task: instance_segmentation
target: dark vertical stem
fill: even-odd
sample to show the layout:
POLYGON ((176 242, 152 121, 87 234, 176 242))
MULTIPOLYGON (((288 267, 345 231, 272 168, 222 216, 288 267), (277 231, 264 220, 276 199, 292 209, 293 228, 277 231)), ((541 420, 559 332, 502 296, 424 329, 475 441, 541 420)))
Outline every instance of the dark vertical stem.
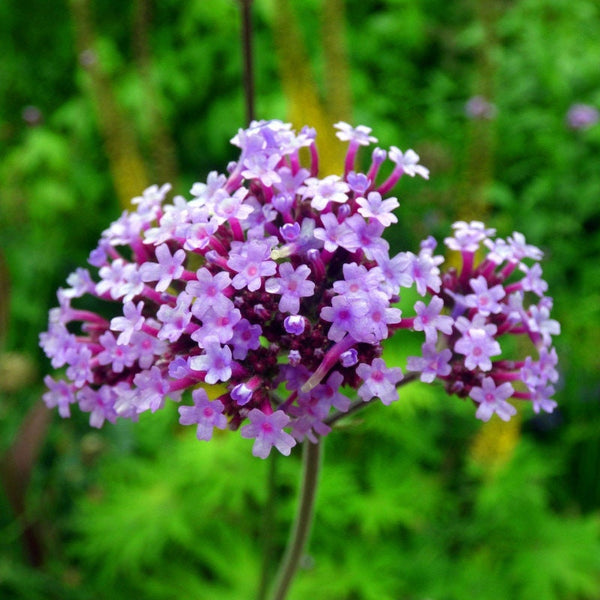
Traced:
POLYGON ((245 97, 245 101, 246 119, 248 124, 255 119, 255 100, 254 83, 253 60, 252 31, 252 19, 251 10, 252 0, 239 0, 241 7, 241 36, 243 69, 243 74, 245 97))
POLYGON ((318 439, 317 443, 312 443, 307 440, 303 443, 302 479, 297 512, 285 552, 276 575, 274 590, 269 599, 273 600, 285 600, 290 587, 301 561, 310 533, 313 518, 316 493, 321 461, 322 440, 318 439))

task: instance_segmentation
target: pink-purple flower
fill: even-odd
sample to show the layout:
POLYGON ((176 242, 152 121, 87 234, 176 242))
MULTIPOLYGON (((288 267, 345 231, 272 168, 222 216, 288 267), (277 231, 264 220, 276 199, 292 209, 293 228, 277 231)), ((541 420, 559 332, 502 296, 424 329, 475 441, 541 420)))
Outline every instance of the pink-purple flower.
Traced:
POLYGON ((179 423, 183 425, 197 425, 197 430, 196 434, 198 439, 209 441, 212 437, 214 428, 225 429, 227 425, 227 417, 223 414, 224 406, 220 400, 209 400, 207 393, 204 389, 200 388, 192 391, 193 406, 180 406, 178 410, 180 415, 179 423))
POLYGON ((579 103, 575 103, 568 110, 566 118, 568 126, 572 129, 577 130, 584 130, 588 129, 597 123, 600 118, 600 113, 596 107, 587 104, 579 103))
POLYGON ((495 412, 502 420, 507 421, 518 411, 506 400, 513 395, 514 391, 511 383, 507 382, 497 385, 492 377, 485 377, 482 381, 480 386, 476 386, 471 389, 469 393, 470 397, 479 405, 475 415, 483 421, 488 421, 495 412))
POLYGON ((243 426, 240 432, 242 437, 254 439, 252 453, 261 458, 266 458, 270 453, 272 446, 276 447, 279 452, 285 455, 289 455, 292 447, 296 444, 296 441, 291 435, 284 431, 284 427, 288 425, 290 421, 290 417, 282 411, 276 411, 270 414, 266 414, 258 409, 254 407, 248 414, 249 424, 243 426))

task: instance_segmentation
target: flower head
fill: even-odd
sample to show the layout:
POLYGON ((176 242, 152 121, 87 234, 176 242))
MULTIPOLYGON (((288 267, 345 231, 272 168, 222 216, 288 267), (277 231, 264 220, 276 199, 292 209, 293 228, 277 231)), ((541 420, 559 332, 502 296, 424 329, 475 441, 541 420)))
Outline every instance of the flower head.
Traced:
POLYGON ((475 120, 491 120, 495 118, 497 113, 497 107, 483 96, 478 95, 470 98, 465 105, 465 113, 468 118, 475 120))
POLYGON ((477 222, 456 224, 446 246, 462 256, 462 270, 442 272, 443 257, 435 254, 436 242, 428 237, 416 253, 407 250, 391 256, 384 230, 397 222, 398 199, 386 194, 403 175, 429 177, 414 150, 373 150, 370 167, 363 174, 354 168, 358 151, 375 141, 367 127, 337 123, 338 137, 348 145, 343 174, 319 175, 314 129, 305 128, 298 133, 281 121, 256 121, 232 138, 241 155, 225 174, 210 173, 206 181, 193 184, 189 201, 177 195, 168 203, 169 186, 151 187, 134 200, 135 211, 122 214, 105 232, 89 259, 91 270, 77 269, 68 279, 40 341, 54 368, 65 368, 65 379, 46 377, 45 402, 67 418, 74 403, 89 414, 92 427, 162 409, 168 398, 179 402, 180 424, 195 426, 198 439, 210 440, 214 428, 240 429, 242 437, 253 439, 253 454, 265 458, 273 447, 287 456, 296 442, 329 433, 331 418, 350 409, 351 402, 397 401, 399 385, 412 378, 382 359, 382 343, 398 329, 410 329, 423 338, 421 356, 410 358, 407 367, 427 382, 439 380, 451 391, 478 403, 477 416, 486 419, 494 412, 504 419, 512 413, 508 399, 530 400, 535 411, 554 409, 552 394, 557 377, 556 356, 550 342, 560 327, 550 316, 551 305, 538 263, 542 253, 517 233, 506 240, 493 240, 494 231, 477 222), (500 358, 504 336, 528 336, 536 352, 520 361, 500 358), (421 298, 410 311, 397 307, 402 288, 413 287, 421 298), (389 158, 393 172, 382 182, 378 181, 379 166, 389 158), (218 396, 210 401, 204 387, 214 385, 218 396), (97 314, 85 307, 103 305, 97 314))
POLYGON ((600 118, 600 113, 597 108, 587 104, 575 103, 569 109, 566 118, 568 126, 572 129, 577 130, 584 130, 589 128, 596 124, 600 118))

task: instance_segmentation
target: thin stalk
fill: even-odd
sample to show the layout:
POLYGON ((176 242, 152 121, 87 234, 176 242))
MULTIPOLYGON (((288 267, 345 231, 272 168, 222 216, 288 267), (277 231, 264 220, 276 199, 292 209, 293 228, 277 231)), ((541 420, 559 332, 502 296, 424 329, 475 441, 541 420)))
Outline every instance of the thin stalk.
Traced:
POLYGON ((266 600, 272 565, 274 550, 274 527, 276 520, 275 512, 276 508, 277 463, 280 456, 278 453, 272 453, 268 460, 267 487, 267 499, 263 511, 262 525, 261 530, 263 557, 258 591, 257 596, 257 600, 266 600))
POLYGON ((243 68, 244 91, 246 116, 248 126, 251 121, 255 119, 255 100, 254 83, 253 60, 252 29, 252 25, 251 10, 252 0, 239 0, 241 9, 241 37, 243 68))
POLYGON ((302 479, 297 513, 285 553, 279 567, 275 580, 275 585, 270 600, 285 600, 287 593, 299 566, 309 536, 313 518, 319 470, 321 462, 322 440, 312 443, 307 440, 303 445, 302 479))

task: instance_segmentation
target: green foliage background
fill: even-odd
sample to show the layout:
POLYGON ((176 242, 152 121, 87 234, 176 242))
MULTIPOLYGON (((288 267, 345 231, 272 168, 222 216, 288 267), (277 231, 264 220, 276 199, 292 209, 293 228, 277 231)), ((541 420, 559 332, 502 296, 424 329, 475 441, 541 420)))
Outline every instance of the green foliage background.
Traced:
MULTIPOLYGON (((399 221, 392 242, 398 249, 413 249, 426 234, 442 239, 454 218, 481 218, 503 235, 519 230, 547 253, 544 268, 564 332, 557 342, 562 372, 556 415, 540 417, 525 411, 509 426, 475 423, 472 406, 418 383, 404 389, 399 404, 369 408, 328 437, 309 557, 291 592, 291 599, 374 600, 502 600, 596 600, 600 595, 600 384, 597 345, 600 338, 600 125, 576 132, 566 127, 566 110, 577 101, 600 107, 600 7, 596 0, 458 0, 346 0, 343 22, 354 122, 372 126, 382 146, 414 147, 431 171, 431 181, 401 181, 399 221), (468 120, 464 102, 480 93, 498 107, 494 120, 468 120)), ((293 513, 300 457, 276 460, 276 501, 265 517, 271 466, 251 456, 249 441, 227 433, 206 445, 178 426, 176 408, 91 432, 84 416, 27 429, 42 392, 41 378, 50 369, 36 345, 58 286, 84 261, 104 227, 124 208, 124 190, 171 178, 177 194, 236 156, 228 141, 245 120, 236 0, 85 2, 0 2, 0 439, 4 492, 0 492, 0 597, 10 599, 256 599, 266 532, 272 532, 273 563, 281 552, 293 513), (8 475, 19 439, 30 451, 16 469, 28 486, 21 514, 16 514, 8 475), (41 558, 32 561, 29 533, 40 546, 41 558)), ((279 67, 278 14, 285 2, 254 0, 257 117, 287 119, 290 103, 279 67)), ((328 73, 322 15, 332 0, 292 3, 318 93, 327 107, 328 73)), ((411 351, 409 339, 399 338, 387 347, 387 360, 400 364, 411 351)), ((331 123, 339 119, 335 106, 326 108, 331 123)))

